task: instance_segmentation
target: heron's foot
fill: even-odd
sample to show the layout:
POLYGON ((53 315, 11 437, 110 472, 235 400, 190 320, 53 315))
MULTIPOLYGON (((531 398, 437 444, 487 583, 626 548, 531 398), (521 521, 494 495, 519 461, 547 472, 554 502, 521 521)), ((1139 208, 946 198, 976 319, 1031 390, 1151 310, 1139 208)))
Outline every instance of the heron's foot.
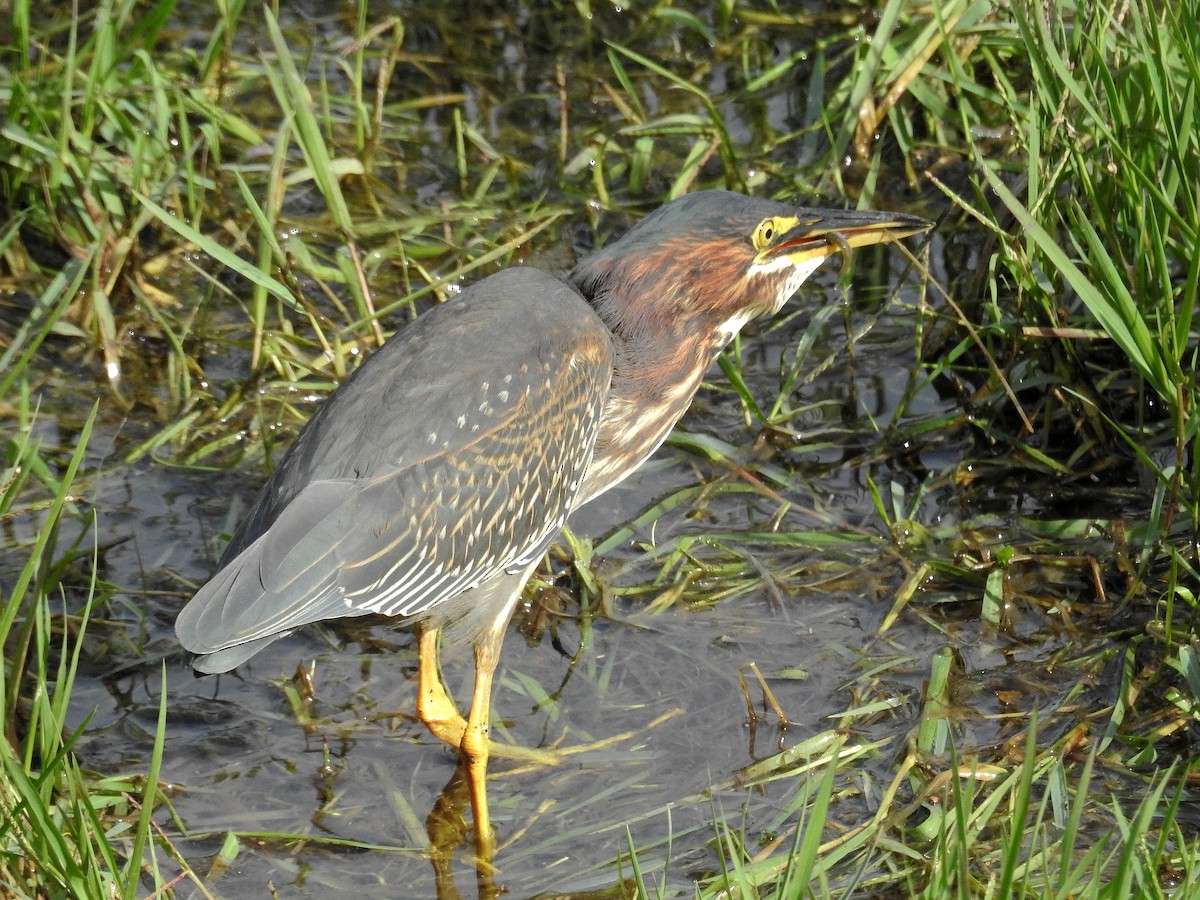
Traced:
POLYGON ((554 766, 562 764, 566 758, 565 752, 557 749, 524 747, 519 745, 499 743, 489 738, 488 743, 488 752, 490 757, 499 758, 540 765, 554 766))
POLYGON ((636 738, 649 729, 682 714, 683 710, 677 708, 664 713, 643 728, 629 731, 584 744, 575 744, 567 746, 532 748, 516 745, 499 743, 492 739, 488 738, 488 751, 490 756, 535 765, 557 766, 563 764, 573 757, 591 753, 599 753, 609 750, 617 745, 636 738))
POLYGON ((418 716, 433 735, 456 749, 460 748, 467 728, 467 722, 458 711, 452 700, 444 690, 439 681, 434 681, 432 685, 419 693, 417 705, 418 716))
MULTIPOLYGON (((419 718, 433 735, 456 750, 461 751, 463 739, 467 729, 467 723, 451 704, 449 710, 440 708, 432 709, 425 703, 419 710, 419 718)), ((532 764, 559 765, 571 751, 542 748, 532 748, 511 744, 499 743, 487 738, 487 756, 526 762, 532 764)))

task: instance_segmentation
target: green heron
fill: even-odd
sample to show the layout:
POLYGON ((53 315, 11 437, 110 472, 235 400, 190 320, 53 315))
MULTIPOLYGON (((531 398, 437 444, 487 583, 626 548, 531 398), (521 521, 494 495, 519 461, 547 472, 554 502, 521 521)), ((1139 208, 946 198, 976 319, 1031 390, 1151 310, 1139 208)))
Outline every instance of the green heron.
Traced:
POLYGON ((176 633, 201 674, 229 671, 275 640, 310 622, 372 614, 402 617, 415 625, 418 638, 418 714, 433 734, 458 749, 465 767, 478 841, 492 841, 485 790, 491 686, 504 632, 526 582, 572 511, 617 484, 652 454, 684 413, 716 355, 750 319, 777 312, 825 258, 852 248, 905 237, 928 229, 928 222, 904 214, 803 209, 720 190, 686 195, 659 208, 612 244, 584 259, 566 283, 533 268, 511 268, 490 276, 418 318, 363 363, 320 407, 297 437, 223 554, 219 570, 178 615, 176 633), (442 685, 437 656, 440 633, 444 642, 473 644, 476 682, 465 721, 442 685))

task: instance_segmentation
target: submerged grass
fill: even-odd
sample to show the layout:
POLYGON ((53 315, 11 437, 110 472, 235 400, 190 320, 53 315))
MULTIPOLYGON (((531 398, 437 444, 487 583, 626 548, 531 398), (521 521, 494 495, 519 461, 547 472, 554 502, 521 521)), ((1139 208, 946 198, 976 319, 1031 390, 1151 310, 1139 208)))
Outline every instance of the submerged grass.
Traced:
MULTIPOLYGON (((1184 810, 1200 699, 1195 620, 1200 503, 1196 304, 1200 273, 1200 5, 1132 3, 886 3, 871 17, 850 5, 819 14, 719 1, 702 16, 660 2, 621 14, 585 4, 535 24, 562 53, 524 58, 517 92, 511 62, 478 63, 436 10, 415 24, 358 4, 328 43, 284 4, 261 14, 234 1, 205 12, 117 0, 60 16, 18 0, 0 57, 0 189, 6 222, 0 236, 6 331, 0 339, 0 412, 9 422, 0 521, 36 522, 21 540, 6 532, 4 576, 0 868, 14 895, 132 896, 192 871, 152 826, 164 740, 165 678, 155 742, 138 777, 95 777, 77 763, 68 706, 98 595, 66 588, 63 574, 82 565, 88 432, 105 411, 135 410, 141 425, 119 447, 120 462, 222 467, 279 451, 313 407, 393 325, 495 268, 528 260, 565 271, 573 255, 667 198, 702 185, 868 205, 889 194, 932 210, 925 175, 962 215, 913 266, 932 270, 910 314, 920 358, 894 410, 864 426, 812 425, 864 414, 853 398, 804 393, 812 376, 846 353, 812 359, 841 312, 851 355, 869 351, 871 271, 847 270, 842 303, 771 325, 794 344, 767 385, 728 353, 710 405, 732 424, 722 435, 679 431, 671 449, 700 475, 595 543, 574 541, 575 576, 591 609, 644 623, 675 607, 702 609, 765 592, 776 605, 844 584, 885 597, 878 630, 843 686, 850 702, 835 725, 757 762, 693 803, 713 809, 708 872, 673 875, 671 838, 628 848, 606 882, 648 896, 1181 897, 1195 894, 1197 851, 1184 810), (53 362, 98 369, 105 392, 66 452, 47 452, 30 437, 53 362), (978 633, 1050 645, 1015 685, 964 663, 956 650, 978 633), (826 451, 861 475, 874 522, 807 505, 826 451), (895 632, 905 620, 944 636, 909 735, 903 713, 916 659, 895 632), (938 469, 922 460, 941 434, 956 434, 961 457, 938 469), (931 388, 960 399, 963 414, 918 409, 931 388), (739 800, 770 782, 776 808, 738 813, 739 800), (709 508, 737 509, 734 525, 704 523, 709 508), (1040 673, 1040 663, 1075 678, 1067 687, 1040 673), (963 698, 965 681, 996 704, 963 698), (1040 501, 1012 499, 1014 479, 1040 501)), ((517 673, 511 680, 537 705, 552 704, 556 693, 517 673)), ((231 834, 216 869, 242 851, 231 834)))

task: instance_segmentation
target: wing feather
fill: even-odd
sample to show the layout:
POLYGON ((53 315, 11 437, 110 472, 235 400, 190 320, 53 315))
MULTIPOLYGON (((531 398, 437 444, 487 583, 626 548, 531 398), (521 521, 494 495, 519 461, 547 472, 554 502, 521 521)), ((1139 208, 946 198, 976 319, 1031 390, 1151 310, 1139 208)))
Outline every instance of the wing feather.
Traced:
POLYGON ((243 661, 263 645, 307 623, 364 614, 419 615, 491 579, 507 576, 545 551, 566 518, 591 457, 613 366, 607 333, 578 294, 548 276, 527 269, 514 279, 507 269, 424 316, 389 343, 330 398, 300 435, 227 551, 222 568, 178 616, 177 633, 183 646, 201 655, 197 669, 222 672, 243 661), (451 336, 468 351, 464 365, 448 372, 446 359, 427 359, 432 334, 441 355, 451 336), (496 335, 524 335, 529 343, 518 357, 511 348, 494 348, 496 335))

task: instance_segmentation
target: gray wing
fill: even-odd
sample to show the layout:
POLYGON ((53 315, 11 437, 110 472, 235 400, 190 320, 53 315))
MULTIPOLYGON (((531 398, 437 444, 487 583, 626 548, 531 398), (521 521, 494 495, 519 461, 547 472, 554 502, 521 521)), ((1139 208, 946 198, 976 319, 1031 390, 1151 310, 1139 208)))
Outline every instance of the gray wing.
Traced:
POLYGON ((195 664, 200 671, 225 671, 298 626, 325 619, 368 614, 415 616, 498 575, 525 568, 542 554, 566 518, 590 460, 611 375, 612 352, 607 333, 578 294, 536 270, 506 270, 425 315, 372 357, 331 397, 300 435, 231 545, 222 568, 177 617, 176 629, 182 646, 203 656, 195 664))

